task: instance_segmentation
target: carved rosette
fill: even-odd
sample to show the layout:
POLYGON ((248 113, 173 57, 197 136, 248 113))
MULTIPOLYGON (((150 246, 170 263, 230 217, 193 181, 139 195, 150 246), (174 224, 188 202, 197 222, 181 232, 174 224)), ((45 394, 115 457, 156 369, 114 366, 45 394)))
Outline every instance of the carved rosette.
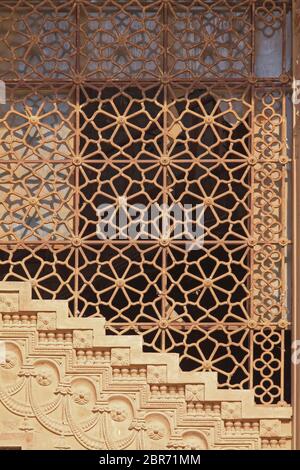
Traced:
POLYGON ((147 379, 148 383, 153 384, 155 384, 166 383, 167 377, 167 371, 166 366, 162 365, 163 366, 158 366, 148 365, 147 368, 147 379))
POLYGON ((11 293, 11 294, 4 293, 0 295, 0 313, 6 313, 17 312, 19 307, 18 300, 18 295, 16 294, 11 293))
POLYGON ((204 399, 204 385, 202 384, 187 384, 185 388, 185 396, 187 401, 203 401, 204 399))
POLYGON ((38 370, 36 377, 36 381, 39 385, 43 386, 47 386, 51 384, 53 380, 53 375, 50 369, 45 367, 44 368, 38 370))
POLYGON ((15 353, 10 351, 9 351, 5 353, 4 361, 2 362, 1 360, 0 364, 0 368, 1 367, 4 369, 14 369, 17 364, 17 357, 15 353))
POLYGON ((93 347, 93 332, 90 330, 74 330, 73 335, 73 347, 76 348, 89 348, 93 347))
POLYGON ((56 313, 54 312, 44 312, 42 313, 38 312, 37 317, 37 330, 42 330, 40 331, 49 330, 56 330, 56 313))
POLYGON ((240 419, 242 416, 241 402, 223 402, 221 406, 221 414, 223 419, 240 419))
POLYGON ((130 353, 130 349, 128 348, 113 348, 111 352, 111 364, 115 366, 126 366, 130 365, 130 359, 129 355, 130 353))

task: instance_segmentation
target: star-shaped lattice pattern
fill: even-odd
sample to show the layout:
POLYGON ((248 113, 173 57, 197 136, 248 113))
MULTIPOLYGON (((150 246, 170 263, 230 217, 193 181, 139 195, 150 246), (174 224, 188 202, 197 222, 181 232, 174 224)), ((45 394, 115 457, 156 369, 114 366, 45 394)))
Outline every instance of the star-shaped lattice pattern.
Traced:
MULTIPOLYGON (((250 210, 249 206, 250 194, 250 172, 249 165, 245 162, 205 162, 201 163, 191 162, 178 162, 174 160, 168 170, 169 204, 187 208, 191 206, 191 211, 199 205, 199 212, 202 205, 203 211, 202 224, 198 224, 203 231, 203 237, 204 241, 235 240, 246 240, 250 236, 249 232, 250 210)), ((182 238, 189 239, 187 226, 186 234, 182 234, 182 238)))
POLYGON ((142 334, 146 351, 178 352, 183 370, 217 371, 221 386, 236 388, 253 387, 259 403, 275 403, 288 398, 289 390, 284 384, 289 373, 287 356, 290 346, 287 260, 289 255, 288 222, 288 181, 291 153, 289 124, 290 118, 289 35, 291 10, 289 1, 171 0, 3 0, 0 13, 0 76, 1 94, 0 117, 0 270, 3 281, 31 281, 34 298, 67 299, 71 316, 105 316, 107 330, 114 334, 142 334), (114 212, 99 225, 99 208, 109 206, 114 212), (199 208, 194 226, 184 224, 177 209, 183 207, 189 222, 195 221, 195 207, 199 208), (170 209, 167 230, 162 230, 165 203, 170 209), (118 222, 120 215, 124 223, 120 231, 118 222))
POLYGON ((133 324, 141 322, 153 322, 153 317, 158 316, 161 309, 161 301, 157 302, 161 290, 162 278, 161 268, 162 262, 162 251, 159 246, 146 244, 116 244, 110 245, 104 244, 100 246, 84 245, 80 248, 79 257, 79 309, 80 315, 97 315, 100 308, 100 313, 113 323, 126 323, 133 324))
POLYGON ((131 0, 127 2, 121 2, 113 0, 109 0, 93 4, 88 1, 82 1, 80 8, 80 36, 81 68, 86 77, 92 79, 114 78, 121 79, 152 79, 161 74, 163 58, 162 35, 161 23, 163 12, 163 3, 159 1, 131 0))
POLYGON ((0 257, 0 266, 2 279, 8 281, 30 281, 34 299, 64 299, 69 301, 70 310, 74 311, 75 283, 75 261, 76 255, 73 247, 56 244, 50 246, 46 243, 34 244, 26 244, 25 242, 17 245, 13 244, 1 246, 0 257))
POLYGON ((189 85, 180 85, 168 88, 168 145, 171 158, 182 159, 211 159, 215 158, 238 159, 244 159, 250 156, 249 147, 249 141, 251 134, 251 115, 252 107, 250 101, 249 89, 237 87, 201 87, 196 83, 189 85))
POLYGON ((75 128, 75 89, 71 87, 50 85, 47 90, 40 84, 21 88, 16 85, 10 85, 6 87, 6 103, 0 105, 0 161, 22 160, 33 161, 49 160, 58 161, 74 158, 75 128))
POLYGON ((74 171, 72 167, 61 164, 51 165, 44 163, 27 164, 21 163, 15 164, 4 164, 0 166, 1 177, 0 198, 0 215, 1 219, 0 240, 5 241, 27 241, 60 240, 72 239, 74 235, 74 171))
POLYGON ((132 158, 150 160, 161 156, 163 149, 163 87, 151 85, 143 88, 138 86, 113 86, 81 88, 81 112, 80 116, 81 128, 81 151, 83 158, 96 160, 111 159, 131 160, 132 158))
POLYGON ((248 319, 247 304, 249 297, 249 290, 246 286, 250 276, 248 262, 249 251, 246 247, 222 246, 204 246, 200 250, 187 251, 185 245, 179 246, 175 244, 168 249, 167 256, 167 303, 170 308, 166 313, 166 318, 174 312, 178 321, 189 322, 209 322, 213 321, 226 322, 237 322, 248 319))
POLYGON ((54 1, 44 0, 38 2, 26 0, 20 0, 13 2, 4 0, 1 4, 0 21, 0 75, 4 80, 35 79, 43 81, 45 79, 70 79, 75 72, 76 40, 76 25, 75 2, 71 0, 58 0, 54 1))
POLYGON ((169 2, 168 49, 168 64, 171 75, 182 78, 198 76, 204 78, 234 78, 245 76, 250 73, 252 48, 251 41, 252 26, 251 21, 251 5, 248 0, 236 2, 221 0, 209 2, 200 0, 195 0, 191 2, 179 2, 175 0, 169 2))
POLYGON ((106 205, 111 212, 108 222, 112 230, 116 230, 115 236, 110 236, 106 232, 109 239, 127 238, 148 239, 158 239, 160 235, 158 221, 162 217, 159 210, 156 216, 151 217, 153 206, 160 206, 163 202, 163 169, 155 160, 152 164, 135 162, 109 162, 99 165, 86 163, 81 166, 79 172, 79 192, 80 202, 79 231, 82 238, 90 240, 97 240, 106 238, 104 231, 102 238, 99 232, 99 223, 106 220, 104 212, 102 216, 101 207, 105 211, 106 205), (139 215, 145 220, 142 227, 137 220, 139 215))

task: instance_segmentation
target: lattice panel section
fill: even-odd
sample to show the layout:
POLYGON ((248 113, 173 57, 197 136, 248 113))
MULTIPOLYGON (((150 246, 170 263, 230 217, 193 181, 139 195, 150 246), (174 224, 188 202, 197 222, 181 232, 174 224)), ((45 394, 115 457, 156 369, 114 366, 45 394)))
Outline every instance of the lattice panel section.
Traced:
POLYGON ((254 386, 255 392, 263 403, 269 403, 281 398, 281 393, 282 379, 281 374, 284 345, 284 333, 273 327, 271 328, 264 328, 259 331, 254 333, 253 337, 254 347, 254 353, 253 364, 254 370, 258 373, 255 375, 254 386))
POLYGON ((0 53, 1 59, 0 72, 4 80, 13 80, 34 79, 43 81, 45 79, 71 79, 75 71, 76 53, 76 14, 74 1, 55 0, 31 1, 26 0, 12 1, 2 1, 0 16, 0 53))
POLYGON ((177 321, 188 322, 220 322, 229 323, 247 319, 247 301, 249 293, 246 287, 249 275, 248 258, 249 251, 246 246, 214 245, 205 246, 200 250, 187 252, 185 246, 171 246, 167 253, 167 270, 168 274, 167 295, 167 300, 169 307, 167 318, 175 317, 177 321))
POLYGON ((163 139, 163 105, 164 101, 163 87, 150 85, 143 87, 132 85, 127 85, 122 87, 118 86, 110 86, 81 88, 81 112, 80 116, 81 128, 81 150, 83 158, 95 160, 105 159, 130 160, 134 158, 149 160, 160 157, 162 153, 163 139))
MULTIPOLYGON (((246 162, 227 162, 223 161, 197 162, 178 162, 174 160, 169 166, 167 175, 168 179, 169 198, 168 199, 170 206, 176 204, 196 206, 203 203, 204 211, 202 222, 205 241, 216 242, 221 240, 228 241, 239 241, 248 239, 250 215, 249 203, 250 193, 250 168, 246 162)), ((184 234, 188 240, 188 233, 184 234)))
POLYGON ((61 163, 50 165, 46 163, 25 163, 9 163, 0 165, 1 179, 0 197, 1 219, 0 241, 28 242, 30 241, 57 240, 63 241, 74 237, 74 171, 73 166, 67 166, 61 163))
POLYGON ((6 281, 31 281, 35 299, 67 299, 71 316, 104 316, 109 335, 141 334, 147 351, 178 352, 183 370, 217 371, 221 387, 254 388, 258 403, 277 403, 289 399, 289 366, 285 355, 290 347, 289 276, 287 264, 291 240, 288 232, 289 198, 288 183, 292 153, 291 136, 291 1, 171 0, 37 1, 5 0, 0 6, 0 79, 6 83, 6 104, 0 104, 0 256, 1 278, 6 281), (195 207, 202 207, 197 223, 202 232, 197 243, 174 209, 167 234, 162 234, 163 212, 150 210, 163 204, 174 208, 185 205, 191 219, 195 207), (107 219, 102 228, 116 230, 119 237, 105 238, 99 227, 99 206, 110 205, 127 219, 121 230, 113 217, 107 219), (144 217, 140 225, 137 216, 144 217))
POLYGON ((1 104, 0 113, 0 161, 60 161, 75 158, 75 126, 76 122, 75 109, 75 90, 73 86, 56 85, 40 83, 36 85, 27 85, 23 87, 18 84, 6 86, 6 104, 1 104))
POLYGON ((251 2, 247 1, 236 2, 226 1, 209 2, 196 0, 191 2, 170 2, 168 16, 168 67, 172 76, 179 78, 193 77, 218 78, 238 77, 247 75, 251 69, 251 39, 253 28, 251 21, 251 2))
POLYGON ((50 246, 45 243, 41 244, 33 244, 19 243, 21 244, 1 245, 1 275, 3 279, 13 281, 20 281, 29 280, 33 288, 33 294, 34 298, 45 299, 61 298, 70 300, 70 309, 74 311, 75 281, 75 269, 76 253, 74 247, 53 244, 50 246))
POLYGON ((137 79, 154 78, 161 74, 164 49, 162 42, 162 30, 161 25, 163 18, 163 2, 159 1, 109 1, 91 3, 87 1, 82 1, 79 9, 80 25, 80 68, 86 78, 93 79, 113 78, 122 79, 137 79))
POLYGON ((253 250, 253 265, 254 269, 253 282, 253 317, 260 323, 271 321, 286 321, 287 317, 286 293, 284 287, 286 282, 285 278, 286 260, 286 249, 283 247, 278 248, 275 244, 264 244, 260 245, 256 245, 253 250))
POLYGON ((124 244, 104 244, 100 246, 81 246, 79 253, 79 264, 78 268, 79 278, 78 294, 79 298, 79 315, 97 315, 99 311, 105 318, 113 323, 118 322, 133 324, 141 322, 150 322, 161 315, 161 303, 157 297, 162 285, 162 275, 161 271, 162 261, 162 249, 154 245, 142 244, 124 244))
MULTIPOLYGON (((82 239, 87 240, 99 240, 103 237, 98 233, 99 217, 97 210, 101 205, 108 205, 120 211, 124 210, 124 219, 127 212, 126 207, 142 205, 141 212, 146 214, 150 212, 153 204, 161 205, 163 201, 163 171, 161 165, 156 162, 152 163, 140 162, 108 162, 102 165, 89 163, 81 165, 79 172, 79 203, 80 207, 79 224, 79 234, 82 239)), ((157 218, 147 220, 142 229, 147 237, 150 231, 156 233, 159 239, 158 219, 162 218, 158 212, 157 218)), ((134 222, 134 218, 129 215, 122 228, 121 232, 122 238, 128 237, 131 228, 133 234, 134 227, 139 222, 134 222)), ((114 227, 113 220, 110 226, 114 227)))
POLYGON ((230 160, 243 159, 249 157, 249 140, 251 132, 251 106, 249 88, 244 89, 236 86, 227 87, 207 86, 200 87, 198 82, 184 83, 168 87, 168 94, 168 150, 171 158, 180 159, 188 159, 205 160, 222 158, 230 160))

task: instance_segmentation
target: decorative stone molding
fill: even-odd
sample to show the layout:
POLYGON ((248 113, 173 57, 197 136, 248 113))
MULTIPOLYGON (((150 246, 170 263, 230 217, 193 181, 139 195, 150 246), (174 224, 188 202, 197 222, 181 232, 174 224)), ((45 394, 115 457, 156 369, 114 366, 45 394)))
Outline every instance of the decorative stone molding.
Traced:
POLYGON ((280 420, 274 420, 270 419, 268 420, 261 420, 260 425, 260 435, 264 437, 278 437, 278 436, 281 432, 281 424, 280 420))
POLYGON ((291 445, 291 408, 287 406, 255 406, 253 390, 227 390, 218 388, 216 374, 212 372, 181 372, 177 354, 153 353, 143 353, 141 336, 106 336, 104 332, 104 319, 68 318, 66 302, 32 300, 30 283, 10 282, 0 284, 0 295, 2 299, 13 299, 10 309, 4 301, 0 307, 0 338, 4 352, 0 368, 0 445, 20 446, 24 449, 259 449, 289 449, 291 445))
POLYGON ((227 419, 240 419, 242 415, 241 402, 223 402, 221 406, 221 412, 222 418, 227 419))
POLYGON ((79 348, 92 348, 93 346, 93 332, 90 330, 74 330, 73 333, 73 347, 78 349, 79 348))
POLYGON ((111 364, 115 366, 126 366, 130 364, 130 352, 129 348, 113 348, 111 352, 111 364))
POLYGON ((196 401, 204 401, 204 393, 205 389, 203 384, 187 384, 185 388, 185 392, 186 400, 187 402, 192 401, 192 402, 196 401))
POLYGON ((37 328, 39 331, 46 330, 56 330, 56 313, 54 312, 46 312, 40 313, 40 311, 37 315, 37 328))
POLYGON ((7 295, 3 294, 1 295, 0 296, 0 308, 3 313, 6 312, 17 312, 18 310, 18 298, 16 294, 9 294, 7 295))
POLYGON ((166 383, 167 381, 167 371, 166 366, 162 365, 156 366, 151 365, 147 365, 147 381, 148 383, 157 384, 166 383))

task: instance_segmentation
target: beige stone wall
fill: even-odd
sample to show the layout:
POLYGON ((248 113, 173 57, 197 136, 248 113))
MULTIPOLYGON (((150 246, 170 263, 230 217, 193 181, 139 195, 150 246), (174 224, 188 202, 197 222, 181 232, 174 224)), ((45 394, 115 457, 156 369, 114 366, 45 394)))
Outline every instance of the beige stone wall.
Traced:
POLYGON ((216 373, 209 372, 180 372, 177 354, 142 353, 142 337, 104 336, 104 320, 71 318, 67 317, 67 304, 62 301, 47 301, 31 300, 31 288, 29 283, 0 283, 0 446, 18 446, 24 449, 241 449, 289 449, 291 445, 291 408, 284 403, 280 406, 255 406, 252 391, 218 389, 216 373))

